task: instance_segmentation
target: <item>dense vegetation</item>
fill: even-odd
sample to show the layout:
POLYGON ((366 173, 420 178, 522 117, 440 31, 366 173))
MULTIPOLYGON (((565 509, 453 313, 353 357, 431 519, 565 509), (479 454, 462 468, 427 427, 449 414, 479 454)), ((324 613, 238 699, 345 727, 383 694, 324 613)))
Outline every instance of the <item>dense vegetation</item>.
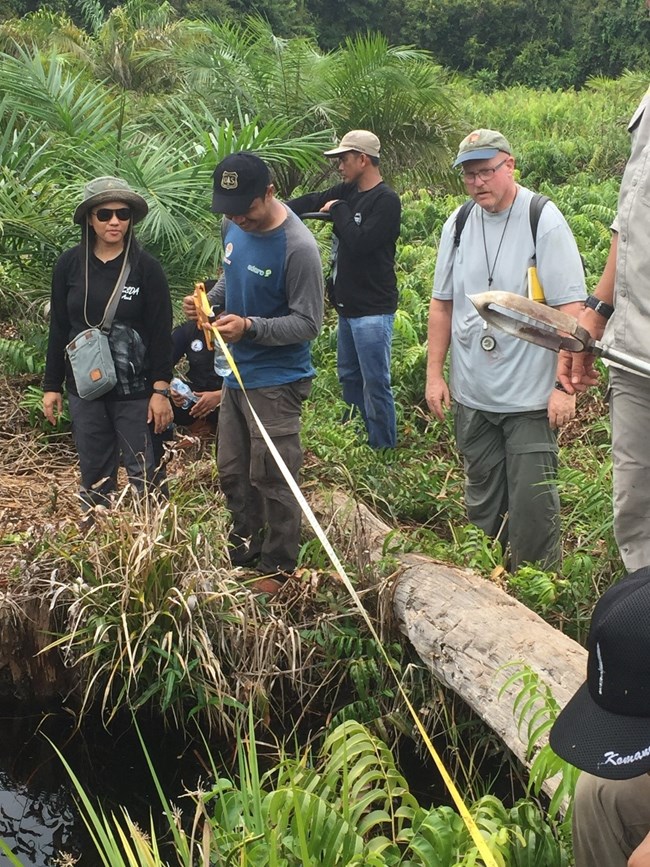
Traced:
MULTIPOLYGON (((437 62, 447 67, 471 75, 487 89, 502 88, 516 83, 536 87, 580 87, 593 75, 618 76, 626 69, 647 67, 650 58, 649 27, 644 0, 578 0, 572 3, 556 0, 378 0, 171 0, 168 8, 186 18, 241 21, 251 14, 265 18, 279 37, 304 36, 314 37, 321 48, 331 51, 350 37, 362 36, 371 31, 384 34, 393 43, 411 45, 430 51, 437 62)), ((69 15, 77 25, 94 26, 113 8, 124 4, 106 0, 50 0, 48 8, 69 15)), ((32 12, 43 5, 35 0, 0 0, 0 19, 32 12)), ((156 8, 168 5, 155 3, 156 8)))
MULTIPOLYGON (((352 425, 343 426, 335 363, 335 320, 331 311, 315 347, 317 381, 305 417, 306 483, 344 490, 369 503, 397 528, 372 572, 341 539, 333 539, 384 640, 378 643, 334 576, 321 544, 306 531, 301 556, 303 580, 279 608, 254 598, 229 574, 223 544, 227 523, 208 460, 188 464, 172 482, 172 503, 153 515, 121 504, 90 539, 80 538, 69 518, 51 524, 62 489, 53 483, 47 521, 13 527, 1 539, 4 550, 15 549, 15 564, 5 577, 9 591, 19 591, 26 580, 63 618, 56 644, 85 674, 87 686, 78 715, 97 705, 107 725, 121 711, 156 713, 171 723, 219 730, 239 741, 240 766, 232 778, 216 767, 208 790, 195 793, 191 828, 164 802, 178 864, 195 863, 199 844, 221 863, 272 864, 472 864, 477 855, 459 816, 447 806, 419 804, 386 745, 400 733, 416 738, 396 687, 395 674, 426 716, 428 729, 446 739, 445 756, 499 864, 562 865, 570 862, 566 825, 528 800, 510 799, 507 807, 490 793, 489 761, 507 762, 496 740, 434 684, 384 622, 389 577, 400 550, 418 550, 504 579, 509 591, 581 641, 596 597, 622 572, 611 531, 609 432, 601 391, 581 398, 578 420, 561 434, 564 564, 557 575, 527 567, 507 576, 501 547, 464 522, 461 473, 448 425, 432 421, 423 404, 427 308, 441 225, 463 195, 448 167, 458 138, 476 125, 499 127, 514 143, 521 182, 553 197, 574 230, 593 287, 605 260, 620 175, 628 149, 626 121, 647 84, 643 74, 590 80, 582 91, 534 91, 520 84, 487 95, 485 84, 524 80, 508 56, 508 74, 476 44, 471 57, 462 21, 482 24, 482 42, 499 47, 497 21, 507 21, 509 40, 522 20, 521 51, 535 43, 548 39, 537 15, 566 35, 569 15, 605 20, 612 39, 618 32, 611 17, 637 15, 641 4, 597 4, 588 17, 580 1, 554 18, 547 4, 482 3, 480 16, 468 3, 426 4, 455 31, 447 46, 471 62, 479 83, 458 82, 421 50, 391 46, 383 35, 363 35, 327 52, 310 35, 281 38, 259 18, 244 25, 175 15, 169 5, 132 0, 109 13, 89 0, 0 24, 0 362, 23 406, 6 428, 5 469, 28 474, 25 460, 71 463, 66 419, 53 440, 40 419, 38 375, 42 367, 49 274, 56 255, 78 237, 70 216, 88 177, 118 172, 147 196, 152 208, 139 237, 163 261, 178 299, 194 279, 212 273, 218 261, 219 226, 208 210, 211 172, 216 161, 235 148, 254 148, 272 164, 281 194, 323 183, 329 169, 320 151, 347 127, 369 126, 385 143, 384 170, 401 193, 404 217, 397 262, 401 298, 395 333, 393 374, 399 415, 400 446, 387 456, 371 452, 352 425), (272 770, 260 778, 254 736, 265 726, 279 736, 299 732, 309 746, 280 743, 272 770), (328 740, 311 743, 327 719, 328 740)), ((86 807, 112 867, 121 863, 116 850, 132 846, 131 864, 158 864, 154 829, 148 838, 126 816, 120 825, 86 807)), ((338 5, 303 2, 295 21, 307 31, 317 22, 323 46, 335 42, 338 5)), ((184 13, 248 11, 248 4, 222 0, 211 8, 188 3, 184 13)), ((583 62, 589 51, 557 44, 558 65, 583 62)), ((558 767, 542 750, 532 790, 558 767)), ((424 3, 406 0, 400 26, 422 14, 424 3)), ((625 56, 642 61, 634 29, 628 27, 625 56)), ((320 223, 314 229, 326 257, 330 230, 320 223)), ((399 34, 390 2, 380 6, 399 34)), ((555 712, 539 691, 545 721, 555 712)), ((278 32, 293 24, 285 5, 278 32)), ((345 4, 348 26, 360 6, 345 4)), ((271 2, 255 7, 275 20, 271 2)))

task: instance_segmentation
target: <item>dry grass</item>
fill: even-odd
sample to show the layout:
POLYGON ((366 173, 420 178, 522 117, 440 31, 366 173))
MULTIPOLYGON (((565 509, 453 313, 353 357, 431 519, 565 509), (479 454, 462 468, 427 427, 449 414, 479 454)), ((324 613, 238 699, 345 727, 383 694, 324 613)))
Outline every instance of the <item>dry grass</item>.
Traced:
MULTIPOLYGON (((171 453, 168 471, 172 496, 170 503, 133 502, 125 489, 113 510, 101 516, 87 536, 78 531, 77 465, 69 434, 52 441, 30 426, 28 413, 7 399, 2 407, 0 519, 4 522, 0 563, 8 600, 39 596, 51 609, 58 634, 47 653, 59 653, 80 680, 81 702, 74 708, 80 719, 91 707, 100 708, 107 723, 120 709, 150 707, 181 726, 190 712, 224 733, 239 726, 251 702, 259 720, 284 727, 337 711, 341 703, 351 659, 337 648, 337 639, 348 629, 365 631, 342 584, 326 569, 302 569, 272 599, 254 594, 249 586, 256 576, 230 567, 226 551, 228 517, 216 482, 211 443, 171 453)), ((376 591, 367 586, 364 592, 372 609, 377 607, 376 591)), ((351 555, 355 546, 347 539, 351 555)), ((370 579, 364 567, 364 583, 370 579)))

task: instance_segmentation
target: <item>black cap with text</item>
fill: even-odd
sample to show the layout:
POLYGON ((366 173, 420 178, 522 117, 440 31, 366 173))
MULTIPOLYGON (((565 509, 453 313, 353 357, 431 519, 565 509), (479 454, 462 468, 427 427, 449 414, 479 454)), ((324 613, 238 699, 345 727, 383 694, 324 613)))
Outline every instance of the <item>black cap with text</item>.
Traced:
POLYGON ((561 758, 592 775, 613 780, 624 780, 650 772, 650 569, 646 567, 632 573, 611 588, 600 598, 593 612, 588 641, 587 681, 569 701, 556 720, 549 737, 551 747, 561 758))

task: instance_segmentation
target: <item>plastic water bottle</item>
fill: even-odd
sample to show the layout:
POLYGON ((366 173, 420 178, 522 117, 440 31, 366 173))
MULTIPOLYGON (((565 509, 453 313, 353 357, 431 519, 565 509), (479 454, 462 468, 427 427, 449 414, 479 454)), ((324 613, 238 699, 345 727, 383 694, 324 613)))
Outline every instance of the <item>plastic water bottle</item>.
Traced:
POLYGON ((231 370, 230 366, 220 345, 215 338, 214 359, 214 373, 223 378, 229 374, 230 374, 231 370))
POLYGON ((176 377, 171 380, 170 385, 172 389, 180 394, 185 398, 182 404, 182 409, 188 409, 192 404, 197 402, 198 398, 187 384, 180 379, 176 377))

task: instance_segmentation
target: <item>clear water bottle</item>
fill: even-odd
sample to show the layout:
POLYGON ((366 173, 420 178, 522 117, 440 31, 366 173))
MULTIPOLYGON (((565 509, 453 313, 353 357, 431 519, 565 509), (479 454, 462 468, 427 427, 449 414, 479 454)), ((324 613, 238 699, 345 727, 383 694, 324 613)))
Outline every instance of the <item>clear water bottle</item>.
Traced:
POLYGON ((171 380, 170 385, 171 389, 182 395, 185 398, 182 404, 182 409, 188 409, 192 404, 197 402, 198 398, 187 384, 180 379, 176 377, 171 380))
POLYGON ((214 358, 214 373, 223 378, 229 374, 230 374, 231 370, 230 366, 222 349, 220 344, 215 339, 214 358))

